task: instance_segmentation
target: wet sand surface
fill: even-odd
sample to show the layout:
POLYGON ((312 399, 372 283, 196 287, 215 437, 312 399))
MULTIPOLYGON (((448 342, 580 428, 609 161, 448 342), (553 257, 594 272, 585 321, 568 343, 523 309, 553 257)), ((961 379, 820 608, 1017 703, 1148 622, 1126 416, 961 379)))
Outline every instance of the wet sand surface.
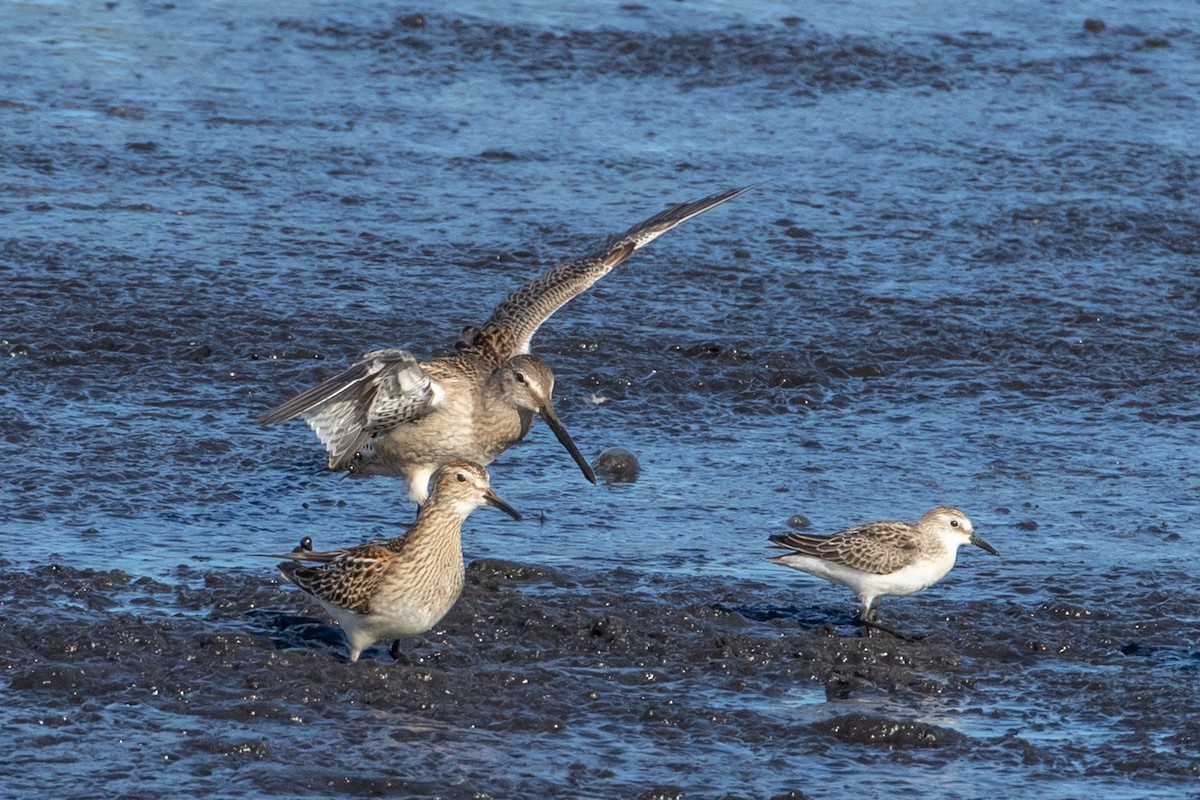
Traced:
POLYGON ((1200 175, 1195 123, 1200 40, 1192 2, 1048 4, 813 3, 795 15, 771 2, 632 4, 583 11, 532 1, 448 11, 328 2, 279 11, 228 4, 13 5, 0 21, 8 47, 0 59, 0 498, 0 794, 13 797, 312 796, 743 798, 926 797, 1199 798, 1200 720, 1200 411, 1200 175), (399 481, 326 474, 318 441, 300 423, 263 430, 254 421, 272 406, 380 345, 435 355, 518 284, 669 204, 764 180, 757 189, 665 235, 552 318, 533 345, 556 372, 555 407, 590 461, 610 451, 609 479, 590 486, 542 423, 491 467, 493 487, 526 516, 522 523, 482 510, 463 529, 470 568, 465 597, 443 622, 391 659, 383 642, 349 665, 340 631, 256 554, 290 549, 304 535, 327 549, 395 535, 414 515, 399 481), (859 635, 849 592, 766 562, 767 536, 800 524, 816 534, 875 519, 914 519, 939 502, 962 506, 1001 557, 966 548, 945 580, 915 597, 882 601, 881 620, 921 640, 859 635))
POLYGON ((38 764, 87 771, 117 796, 158 797, 182 783, 192 792, 235 796, 319 794, 442 796, 802 797, 822 794, 813 773, 831 777, 898 771, 936 784, 938 793, 978 796, 1000 791, 1011 774, 1057 788, 1086 782, 1112 796, 1185 796, 1196 778, 1197 700, 1185 687, 1200 668, 1200 652, 1178 646, 1175 625, 1159 613, 1128 620, 1097 605, 967 602, 942 615, 932 600, 894 604, 889 621, 923 638, 914 642, 850 633, 849 616, 836 608, 797 606, 773 583, 643 575, 629 570, 570 573, 483 559, 470 565, 466 596, 434 634, 406 641, 396 662, 381 644, 356 664, 346 663, 339 633, 260 576, 180 569, 166 580, 58 566, 2 572, 10 596, 0 650, 6 659, 11 733, 26 742, 27 761, 10 761, 29 792, 62 785, 38 764), (1052 686, 1030 711, 1029 686, 1052 686), (1073 735, 1082 725, 1097 731, 1095 737, 1073 735), (1176 729, 1164 729, 1163 718, 1182 720, 1176 729))

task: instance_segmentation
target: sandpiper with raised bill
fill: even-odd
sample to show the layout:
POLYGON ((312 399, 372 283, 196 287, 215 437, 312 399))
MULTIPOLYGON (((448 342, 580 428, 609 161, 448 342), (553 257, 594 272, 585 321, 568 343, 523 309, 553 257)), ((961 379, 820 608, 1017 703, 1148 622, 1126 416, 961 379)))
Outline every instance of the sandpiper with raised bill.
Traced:
POLYGON ((544 361, 529 352, 531 339, 542 324, 561 307, 628 258, 635 251, 685 221, 734 198, 752 187, 742 187, 671 207, 638 224, 583 257, 563 263, 506 296, 482 327, 468 329, 469 335, 454 354, 421 363, 406 349, 374 350, 342 372, 274 408, 259 421, 263 426, 303 417, 327 449, 327 468, 365 474, 399 475, 408 480, 410 496, 419 504, 425 499, 429 478, 438 467, 452 459, 466 459, 486 466, 528 433, 535 413, 545 421, 591 483, 596 475, 557 417, 552 402, 554 375, 544 361))
POLYGON ((914 524, 901 521, 876 521, 853 527, 828 536, 789 533, 770 536, 770 542, 793 552, 771 558, 772 562, 803 571, 831 582, 847 586, 857 594, 864 606, 855 622, 864 627, 879 629, 903 639, 911 638, 877 622, 874 605, 878 597, 909 595, 931 586, 945 576, 954 566, 959 546, 972 544, 994 555, 998 552, 975 533, 971 520, 960 508, 939 505, 927 512, 914 524))
POLYGON ((432 490, 412 526, 400 537, 329 552, 312 552, 310 538, 289 554, 268 556, 285 560, 278 568, 284 578, 315 598, 346 633, 351 663, 357 661, 362 651, 379 640, 394 639, 391 654, 399 658, 399 638, 422 634, 438 623, 459 599, 466 581, 460 532, 466 518, 481 505, 493 505, 519 520, 521 515, 491 489, 487 471, 479 465, 455 459, 444 464, 433 477, 432 490))

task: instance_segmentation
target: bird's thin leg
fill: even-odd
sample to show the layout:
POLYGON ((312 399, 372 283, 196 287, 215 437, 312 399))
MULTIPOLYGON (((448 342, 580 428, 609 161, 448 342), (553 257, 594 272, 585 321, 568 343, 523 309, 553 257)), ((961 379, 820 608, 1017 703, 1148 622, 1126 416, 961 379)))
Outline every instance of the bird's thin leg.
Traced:
POLYGON ((865 606, 860 613, 854 620, 854 624, 864 629, 864 634, 868 635, 872 629, 878 630, 904 641, 914 641, 922 637, 905 634, 896 630, 877 621, 875 609, 869 606, 865 606))

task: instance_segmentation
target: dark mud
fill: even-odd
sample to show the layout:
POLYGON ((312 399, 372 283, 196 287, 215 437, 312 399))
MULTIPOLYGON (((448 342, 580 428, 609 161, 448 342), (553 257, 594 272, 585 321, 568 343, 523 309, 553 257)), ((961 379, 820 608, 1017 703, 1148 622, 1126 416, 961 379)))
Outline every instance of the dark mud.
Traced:
POLYGON ((15 796, 272 796, 360 794, 622 797, 940 797, 1196 797, 1200 539, 1200 297, 1196 67, 1200 57, 1194 2, 807 2, 802 17, 769 1, 596 5, 464 2, 451 11, 322 0, 301 6, 122 2, 85 6, 14 4, 0 18, 0 237, 0 642, 0 787, 15 796), (300 424, 260 430, 254 420, 275 404, 379 345, 436 354, 519 283, 670 203, 763 180, 760 187, 656 241, 549 321, 534 344, 556 373, 555 405, 589 461, 613 445, 637 455, 638 480, 587 484, 542 424, 490 469, 496 489, 526 515, 522 524, 480 512, 463 537, 475 566, 465 601, 396 665, 377 647, 361 665, 345 665, 340 636, 252 554, 290 548, 304 535, 332 547, 394 535, 413 513, 397 483, 324 474, 320 446, 300 424), (939 502, 963 506, 1001 559, 967 555, 936 588, 882 606, 887 623, 928 637, 913 643, 856 637, 847 593, 764 562, 766 536, 794 523, 818 534, 870 519, 913 518, 939 502))
POLYGON ((958 605, 949 616, 916 599, 885 606, 889 622, 924 637, 914 642, 852 632, 848 608, 794 605, 795 593, 754 581, 546 569, 507 562, 475 561, 463 600, 433 633, 405 642, 399 662, 378 645, 357 664, 346 663, 340 632, 320 617, 308 616, 302 598, 261 575, 178 568, 168 584, 126 574, 54 565, 23 569, 4 564, 0 578, 6 588, 0 646, 10 722, 33 746, 8 757, 9 792, 74 795, 38 764, 93 776, 113 796, 154 798, 181 784, 219 796, 404 794, 434 797, 831 797, 825 777, 813 776, 806 762, 820 758, 824 772, 886 771, 905 764, 905 786, 918 774, 940 782, 939 793, 986 797, 1003 790, 1005 772, 1019 769, 1055 797, 1084 776, 1110 796, 1185 796, 1200 778, 1200 703, 1194 689, 1200 669, 1200 650, 1188 649, 1198 631, 1064 603, 1025 606, 979 600, 958 605), (1021 709, 1030 683, 1070 689, 1046 697, 1037 716, 1021 709), (1091 736, 1062 735, 1068 718, 1086 720, 1091 736))

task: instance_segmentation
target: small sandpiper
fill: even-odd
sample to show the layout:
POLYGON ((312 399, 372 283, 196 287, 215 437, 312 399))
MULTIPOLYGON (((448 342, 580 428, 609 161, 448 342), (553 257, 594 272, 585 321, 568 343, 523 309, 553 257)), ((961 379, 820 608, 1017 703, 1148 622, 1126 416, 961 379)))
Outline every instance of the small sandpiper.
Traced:
POLYGON ((924 514, 915 525, 901 521, 877 521, 853 527, 826 537, 794 533, 769 536, 772 543, 795 552, 771 558, 773 562, 849 587, 858 595, 864 607, 856 620, 862 626, 877 628, 900 638, 910 638, 878 623, 873 605, 878 597, 910 595, 934 584, 946 575, 954 565, 959 546, 973 544, 995 556, 998 552, 974 532, 972 521, 960 508, 939 505, 924 514))
POLYGON ((327 468, 365 474, 400 475, 407 480, 412 500, 423 503, 431 474, 448 460, 459 458, 487 465, 528 433, 535 413, 542 417, 591 483, 596 477, 555 413, 552 401, 554 376, 547 364, 529 352, 532 336, 551 315, 645 245, 685 221, 734 198, 752 187, 743 187, 668 208, 612 238, 593 253, 560 265, 516 290, 495 308, 490 319, 480 329, 468 328, 468 338, 454 354, 422 363, 404 349, 386 349, 370 352, 346 370, 274 408, 259 421, 263 426, 303 417, 327 449, 327 468))
POLYGON ((272 557, 288 560, 278 567, 283 577, 317 599, 344 631, 349 645, 349 662, 356 662, 363 650, 381 639, 393 639, 392 656, 399 656, 399 638, 423 634, 440 621, 461 596, 465 578, 461 538, 462 524, 473 511, 483 505, 493 505, 519 520, 521 515, 491 490, 487 471, 479 465, 455 459, 443 465, 433 477, 433 488, 409 530, 401 537, 330 552, 313 552, 308 538, 292 553, 272 557), (317 562, 324 566, 306 566, 295 562, 317 562))

